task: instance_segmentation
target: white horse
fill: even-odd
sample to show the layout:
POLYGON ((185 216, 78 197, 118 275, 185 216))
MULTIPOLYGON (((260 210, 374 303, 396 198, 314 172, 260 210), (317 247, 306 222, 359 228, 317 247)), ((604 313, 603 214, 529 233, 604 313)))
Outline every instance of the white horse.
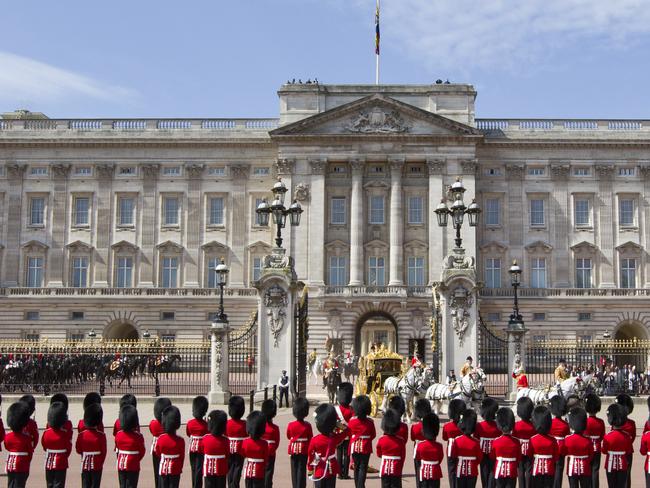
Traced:
POLYGON ((475 368, 472 372, 466 375, 452 386, 438 383, 433 384, 427 389, 425 397, 432 403, 432 407, 435 413, 439 414, 441 409, 443 400, 451 400, 457 398, 463 400, 469 408, 473 402, 481 401, 485 393, 484 383, 487 377, 481 368, 475 368))
POLYGON ((401 396, 404 401, 406 406, 405 414, 407 422, 410 422, 412 417, 412 409, 413 399, 417 396, 422 384, 424 376, 421 368, 411 367, 402 378, 395 376, 387 378, 384 382, 383 400, 380 410, 385 413, 389 398, 395 395, 401 396))
POLYGON ((308 366, 309 379, 314 378, 314 382, 312 384, 316 385, 323 374, 323 359, 317 358, 311 366, 311 368, 308 366))
POLYGON ((565 398, 576 393, 579 397, 583 396, 589 386, 597 387, 597 381, 594 375, 589 374, 582 377, 572 377, 562 381, 559 385, 549 385, 545 387, 527 388, 522 388, 517 391, 517 400, 523 397, 529 397, 535 404, 542 403, 547 403, 552 397, 560 395, 565 398))

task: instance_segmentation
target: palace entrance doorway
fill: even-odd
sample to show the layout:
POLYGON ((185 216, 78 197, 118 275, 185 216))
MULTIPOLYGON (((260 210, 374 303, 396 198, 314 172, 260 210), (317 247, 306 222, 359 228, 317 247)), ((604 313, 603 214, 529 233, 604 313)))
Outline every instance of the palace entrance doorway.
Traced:
POLYGON ((615 345, 612 352, 613 360, 615 365, 621 367, 628 365, 636 366, 637 373, 643 371, 648 367, 648 351, 645 344, 641 345, 641 341, 647 341, 648 337, 648 333, 644 325, 635 321, 623 321, 615 329, 613 340, 615 345))
POLYGON ((393 318, 386 314, 378 313, 372 313, 364 316, 360 319, 358 325, 355 349, 361 356, 365 356, 370 350, 373 345, 379 346, 381 343, 390 351, 397 352, 397 327, 393 318))
POLYGON ((134 325, 126 321, 119 320, 111 323, 106 327, 103 336, 104 340, 139 340, 139 335, 137 330, 134 325))

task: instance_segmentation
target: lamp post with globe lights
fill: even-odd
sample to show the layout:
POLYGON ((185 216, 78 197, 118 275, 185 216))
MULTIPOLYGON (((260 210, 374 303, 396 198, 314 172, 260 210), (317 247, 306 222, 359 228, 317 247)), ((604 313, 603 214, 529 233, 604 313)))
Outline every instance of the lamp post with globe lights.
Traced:
POLYGON ((258 206, 256 210, 259 225, 263 227, 267 227, 269 223, 269 216, 273 215, 273 221, 276 226, 276 231, 275 244, 278 249, 282 249, 282 230, 286 225, 287 216, 291 226, 295 227, 299 225, 303 210, 298 201, 294 199, 288 209, 284 204, 285 195, 288 190, 285 184, 279 178, 271 190, 273 194, 274 198, 270 206, 264 199, 258 206))
POLYGON ((210 385, 209 399, 210 403, 227 403, 229 395, 228 338, 229 327, 228 318, 224 308, 224 289, 227 283, 229 269, 225 262, 224 258, 222 258, 213 271, 216 273, 216 283, 219 288, 219 309, 214 319, 211 324, 211 354, 210 385))
MULTIPOLYGON (((520 312, 518 298, 518 289, 521 285, 521 279, 522 271, 516 260, 514 260, 508 272, 510 276, 511 285, 513 288, 513 310, 510 316, 506 330, 508 338, 508 363, 514 365, 517 358, 520 366, 524 367, 524 360, 522 352, 522 345, 523 337, 527 331, 523 318, 520 312)), ((516 390, 513 375, 509 375, 509 380, 511 395, 516 395, 516 390)))

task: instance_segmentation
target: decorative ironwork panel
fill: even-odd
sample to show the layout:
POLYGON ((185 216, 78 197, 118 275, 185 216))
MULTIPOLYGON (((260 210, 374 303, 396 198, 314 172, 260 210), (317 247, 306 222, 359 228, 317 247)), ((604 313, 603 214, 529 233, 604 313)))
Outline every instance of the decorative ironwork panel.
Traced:
POLYGON ((307 388, 307 348, 309 321, 308 312, 308 290, 305 285, 301 296, 295 307, 295 321, 297 329, 296 338, 296 353, 294 358, 293 387, 294 394, 299 397, 305 397, 307 388))
POLYGON ((504 396, 508 390, 508 375, 510 374, 508 362, 508 340, 504 337, 500 337, 494 332, 490 330, 479 315, 478 320, 478 363, 487 375, 486 390, 490 396, 504 396))
POLYGON ((257 387, 258 358, 257 355, 258 351, 257 347, 258 343, 258 313, 256 309, 252 314, 247 324, 240 328, 229 332, 229 382, 231 395, 244 395, 257 387))

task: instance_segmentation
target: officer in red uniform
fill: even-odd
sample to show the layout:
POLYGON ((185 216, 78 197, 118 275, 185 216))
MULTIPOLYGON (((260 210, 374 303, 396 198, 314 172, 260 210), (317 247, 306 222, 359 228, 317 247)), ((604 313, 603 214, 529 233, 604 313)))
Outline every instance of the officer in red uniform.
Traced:
POLYGON ((261 411, 267 420, 264 434, 262 439, 267 441, 269 449, 268 450, 268 461, 266 465, 265 476, 265 488, 273 488, 273 483, 274 472, 276 457, 276 453, 279 446, 280 438, 280 434, 279 427, 272 422, 277 413, 277 405, 275 401, 271 399, 268 399, 262 402, 261 411))
POLYGON ((242 442, 241 453, 245 459, 244 475, 246 488, 264 488, 266 466, 269 456, 269 445, 267 441, 262 438, 265 432, 266 426, 266 418, 260 411, 254 411, 248 415, 246 422, 246 429, 249 437, 242 442))
POLYGON ((451 456, 452 449, 456 438, 462 436, 462 433, 458 426, 461 415, 465 410, 466 406, 465 402, 459 399, 454 399, 449 402, 448 409, 449 422, 443 425, 442 439, 447 442, 446 450, 447 456, 447 465, 448 477, 450 488, 456 488, 456 475, 455 477, 457 459, 451 456))
POLYGON ((479 466, 483 455, 480 446, 479 441, 473 437, 477 419, 476 413, 472 409, 467 409, 461 414, 458 426, 463 435, 455 439, 452 445, 450 457, 456 460, 456 471, 452 474, 456 479, 456 488, 472 488, 476 485, 476 480, 479 474, 479 466))
POLYGON ((557 461, 554 477, 553 488, 561 488, 565 461, 563 447, 566 436, 570 434, 570 426, 562 419, 566 414, 566 402, 563 397, 556 395, 550 399, 550 410, 553 417, 549 434, 555 438, 558 444, 560 455, 557 461))
POLYGON ((244 460, 241 450, 243 441, 248 437, 246 421, 241 420, 245 411, 245 400, 240 396, 232 396, 229 400, 228 413, 231 418, 227 421, 226 430, 226 436, 229 440, 230 455, 229 460, 229 468, 227 479, 229 488, 239 488, 244 460))
POLYGON ((35 410, 36 403, 34 398, 32 394, 27 394, 20 397, 19 401, 26 403, 28 407, 29 415, 29 419, 25 427, 25 431, 32 439, 32 451, 38 445, 40 433, 36 422, 33 417, 35 410))
POLYGON ((304 420, 308 416, 309 410, 309 403, 306 398, 300 397, 295 400, 293 407, 293 414, 296 420, 291 422, 287 425, 286 436, 289 441, 288 448, 288 452, 290 459, 292 488, 306 488, 307 466, 307 449, 313 435, 312 425, 304 420))
POLYGON ((228 468, 228 459, 230 455, 229 443, 228 439, 224 436, 227 420, 227 414, 221 410, 212 410, 208 416, 208 433, 199 440, 199 452, 202 456, 203 460, 202 472, 205 488, 226 488, 228 468))
MULTIPOLYGON (((127 393, 120 398, 119 405, 121 412, 122 407, 126 405, 130 405, 137 409, 137 400, 134 394, 127 393)), ((113 436, 115 437, 120 430, 122 430, 121 426, 121 422, 119 417, 119 415, 114 424, 113 429, 113 436)), ((135 431, 140 433, 140 428, 139 423, 136 427, 135 431)))
POLYGON ((193 399, 192 406, 192 412, 193 418, 188 421, 186 427, 186 434, 189 439, 189 456, 191 471, 192 488, 202 488, 203 474, 202 476, 203 466, 203 457, 199 450, 200 441, 208 432, 208 425, 204 418, 205 418, 209 406, 209 402, 205 396, 198 396, 193 399))
POLYGON ((372 441, 376 436, 376 432, 374 422, 368 418, 371 412, 371 403, 369 398, 365 395, 359 395, 352 401, 352 409, 354 410, 355 416, 350 419, 348 426, 350 436, 349 452, 353 459, 354 463, 354 474, 355 486, 365 486, 365 482, 367 473, 370 455, 373 453, 372 441))
MULTIPOLYGON (((338 386, 337 397, 338 405, 335 406, 339 423, 343 425, 347 425, 354 414, 351 405, 353 394, 353 385, 348 382, 343 382, 338 386)), ((350 460, 349 447, 350 433, 346 431, 346 436, 337 448, 337 460, 340 466, 341 472, 339 476, 340 479, 349 479, 349 470, 350 460)))
POLYGON ((164 397, 160 397, 155 400, 153 408, 154 419, 151 420, 149 424, 149 430, 152 437, 152 442, 150 450, 152 457, 153 468, 154 486, 157 488, 160 486, 160 476, 159 472, 160 458, 156 453, 156 446, 158 438, 165 433, 162 424, 162 412, 168 407, 172 405, 171 399, 164 397))
POLYGON ((25 488, 29 473, 34 448, 33 443, 33 438, 29 434, 25 432, 27 424, 30 419, 29 406, 22 402, 17 402, 10 406, 7 413, 7 423, 11 431, 5 436, 4 443, 7 454, 6 469, 8 480, 8 488, 25 488))
MULTIPOLYGON (((650 431, 650 418, 644 423, 643 434, 644 434, 649 431, 650 431)), ((650 411, 650 396, 648 396, 647 401, 648 410, 650 411)))
POLYGON ((521 458, 519 468, 519 486, 522 488, 529 488, 532 466, 532 460, 530 452, 530 439, 537 433, 531 421, 534 405, 531 399, 527 397, 522 397, 517 402, 517 416, 521 419, 515 423, 512 435, 520 442, 521 450, 521 458))
POLYGON ((616 403, 609 406, 607 412, 607 418, 612 430, 604 436, 602 444, 601 451, 605 456, 605 469, 609 488, 621 488, 626 485, 628 477, 628 457, 633 454, 633 446, 631 437, 622 429, 625 424, 627 415, 625 407, 616 403))
POLYGON ((55 402, 50 405, 48 412, 48 427, 43 434, 41 441, 42 448, 45 452, 45 475, 47 488, 61 488, 65 486, 65 482, 68 465, 68 459, 72 449, 70 432, 63 429, 68 419, 65 405, 61 402, 55 402))
MULTIPOLYGON (((631 397, 626 394, 619 394, 616 398, 617 403, 621 404, 626 410, 626 414, 627 418, 622 428, 631 438, 633 443, 636 438, 636 424, 634 420, 629 417, 634 408, 634 403, 631 397)), ((630 488, 631 484, 631 472, 633 460, 633 455, 628 455, 628 473, 627 488, 630 488)))
MULTIPOLYGON (((68 413, 69 403, 67 396, 63 393, 54 393, 50 399, 50 406, 54 403, 59 402, 63 404, 64 406, 66 417, 68 413)), ((61 429, 68 434, 69 438, 72 439, 73 435, 73 428, 72 423, 68 418, 61 429)), ((46 424, 46 429, 49 428, 49 424, 46 424)))
POLYGON ((439 432, 440 425, 438 416, 433 413, 429 413, 422 418, 422 433, 425 440, 417 444, 414 454, 416 461, 419 461, 419 469, 416 473, 416 478, 420 484, 420 488, 439 488, 442 476, 441 463, 443 458, 444 452, 442 444, 436 441, 437 436, 439 432))
POLYGON ((570 428, 573 433, 566 437, 564 443, 563 452, 566 457, 566 470, 569 481, 569 486, 573 488, 577 487, 586 488, 591 488, 591 461, 593 457, 593 445, 590 439, 583 435, 586 428, 587 420, 587 415, 584 409, 576 407, 570 410, 568 416, 570 428))
POLYGON ((345 436, 343 433, 334 433, 337 428, 338 420, 337 412, 331 404, 320 404, 315 411, 315 425, 320 434, 313 437, 308 446, 308 470, 310 474, 310 478, 314 483, 315 488, 334 488, 336 485, 336 476, 340 473, 340 468, 336 456, 336 448, 345 436))
MULTIPOLYGON (((95 404, 101 405, 101 396, 96 392, 89 392, 84 396, 83 404, 84 412, 90 405, 95 404)), ((84 418, 79 420, 77 429, 79 434, 86 429, 84 418)), ((95 427, 99 431, 104 432, 104 428, 103 421, 100 421, 100 424, 95 427)))
MULTIPOLYGON (((396 395, 391 397, 388 403, 388 408, 395 411, 399 414, 400 419, 404 417, 406 409, 405 403, 403 399, 400 395, 396 395)), ((408 433, 409 435, 408 425, 405 423, 400 421, 399 429, 396 435, 403 441, 405 446, 408 441, 408 433)))
POLYGON ((380 472, 381 482, 382 488, 402 488, 402 473, 406 455, 405 444, 398 435, 401 422, 401 415, 396 411, 392 409, 388 409, 383 416, 381 425, 384 435, 379 438, 376 448, 377 456, 381 459, 380 472))
POLYGON ((424 398, 419 398, 415 403, 413 408, 414 412, 414 416, 417 421, 411 425, 410 437, 414 444, 414 464, 416 476, 416 488, 420 488, 420 481, 417 475, 420 467, 420 461, 415 458, 415 452, 418 444, 426 439, 424 438, 422 432, 422 419, 428 414, 432 412, 430 402, 424 398))
POLYGON ((163 409, 161 422, 164 433, 158 437, 154 452, 155 455, 159 456, 160 461, 158 473, 160 477, 160 485, 164 488, 178 488, 180 484, 180 479, 183 468, 185 456, 185 440, 176 434, 181 426, 181 415, 179 409, 173 405, 163 409))
POLYGON ((502 435, 492 442, 492 447, 490 456, 494 464, 494 474, 495 486, 498 488, 514 488, 517 483, 517 475, 522 457, 522 452, 520 441, 511 435, 515 426, 515 419, 512 410, 508 408, 501 408, 497 411, 496 418, 496 423, 502 435))
POLYGON ((81 455, 81 480, 82 488, 99 488, 101 484, 102 473, 107 451, 107 442, 105 433, 98 428, 102 422, 103 412, 101 405, 96 403, 92 403, 85 408, 83 422, 84 430, 78 434, 75 446, 76 452, 81 455))
POLYGON ((559 457, 559 449, 558 444, 555 438, 549 434, 551 428, 552 420, 551 414, 547 407, 541 405, 534 408, 532 418, 534 426, 537 432, 530 440, 530 453, 532 457, 531 485, 535 488, 550 488, 553 486, 556 463, 559 457))
POLYGON ((493 441, 502 435, 495 421, 496 415, 499 408, 497 401, 494 398, 486 397, 481 404, 480 410, 481 416, 484 420, 478 423, 476 427, 475 435, 478 439, 483 453, 483 458, 480 465, 480 470, 482 486, 487 488, 490 481, 493 477, 494 464, 490 456, 493 441))
POLYGON ((138 484, 139 475, 141 467, 141 461, 145 454, 145 443, 142 434, 138 431, 139 421, 137 409, 132 405, 126 405, 121 407, 119 416, 120 430, 115 436, 115 446, 117 457, 117 467, 119 484, 120 488, 136 488, 138 484))
POLYGON ((587 422, 587 427, 584 433, 592 442, 594 450, 594 454, 591 465, 592 471, 592 488, 599 488, 599 470, 601 462, 601 447, 603 438, 605 434, 605 422, 596 416, 601 409, 601 401, 599 396, 593 393, 588 393, 585 398, 585 409, 588 415, 587 422))

